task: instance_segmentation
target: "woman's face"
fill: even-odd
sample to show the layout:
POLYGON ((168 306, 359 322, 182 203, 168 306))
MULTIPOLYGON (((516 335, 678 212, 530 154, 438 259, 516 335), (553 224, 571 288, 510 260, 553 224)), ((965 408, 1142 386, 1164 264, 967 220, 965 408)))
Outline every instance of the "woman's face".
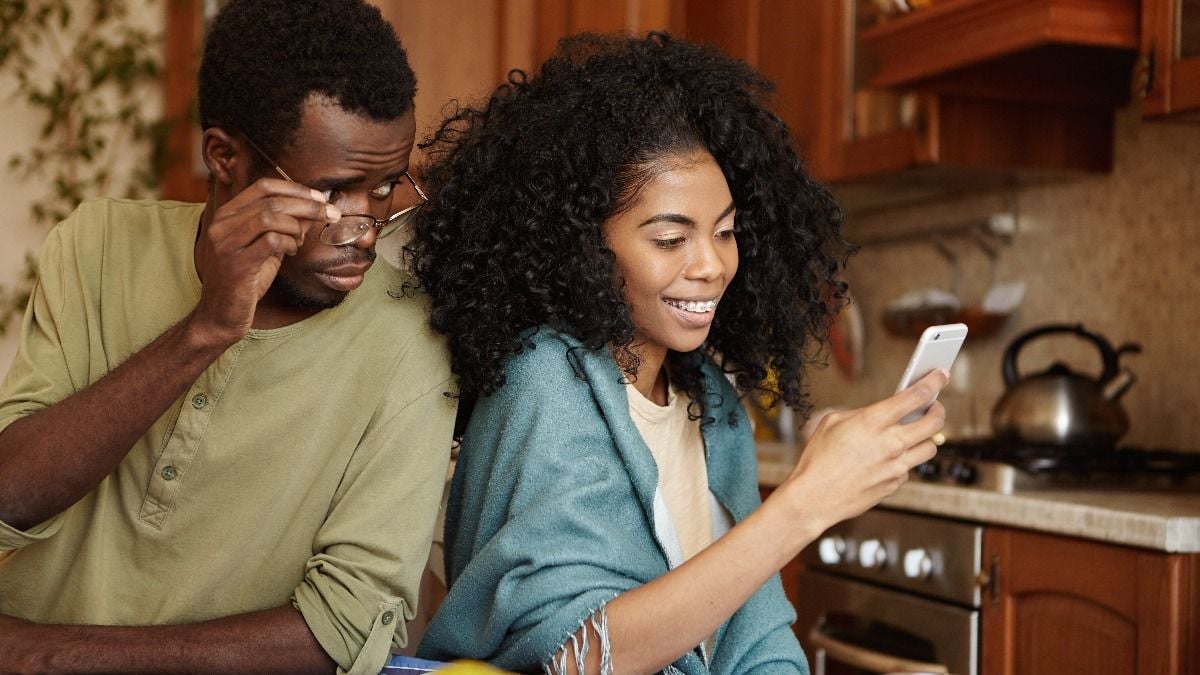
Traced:
POLYGON ((719 301, 738 268, 738 252, 734 232, 734 205, 726 180, 712 156, 703 150, 664 157, 658 175, 646 184, 632 206, 603 225, 609 247, 615 253, 617 272, 624 281, 623 297, 630 308, 635 328, 635 348, 646 357, 652 351, 692 351, 705 342, 719 301))

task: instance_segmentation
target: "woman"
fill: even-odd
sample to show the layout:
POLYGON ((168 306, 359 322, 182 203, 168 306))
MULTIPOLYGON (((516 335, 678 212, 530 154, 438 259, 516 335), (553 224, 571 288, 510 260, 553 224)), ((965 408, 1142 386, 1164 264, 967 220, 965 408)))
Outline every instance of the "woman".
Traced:
POLYGON ((792 475, 759 505, 752 434, 738 397, 750 391, 804 409, 803 369, 819 352, 833 308, 845 298, 836 275, 847 254, 838 210, 825 190, 804 176, 785 127, 763 104, 770 84, 743 64, 710 49, 654 34, 645 40, 584 35, 567 40, 531 79, 518 72, 480 108, 463 110, 445 123, 430 144, 435 162, 426 176, 438 197, 416 227, 408 261, 432 299, 432 325, 447 337, 461 394, 478 400, 464 434, 447 514, 446 559, 450 589, 420 648, 427 658, 483 658, 509 670, 561 673, 604 672, 764 673, 807 672, 807 664, 788 626, 794 617, 776 572, 825 529, 872 506, 902 483, 909 468, 931 458, 944 413, 936 402, 919 421, 901 427, 900 417, 929 403, 946 381, 941 371, 892 398, 860 410, 828 415, 792 475))

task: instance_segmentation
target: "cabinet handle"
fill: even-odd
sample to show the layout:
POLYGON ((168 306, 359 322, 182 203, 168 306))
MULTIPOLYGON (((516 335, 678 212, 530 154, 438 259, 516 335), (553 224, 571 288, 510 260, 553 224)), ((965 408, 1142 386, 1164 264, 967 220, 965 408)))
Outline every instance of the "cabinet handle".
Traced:
MULTIPOLYGON (((928 674, 944 674, 949 672, 948 668, 941 664, 914 661, 867 649, 841 641, 831 637, 814 627, 809 633, 808 641, 816 650, 825 652, 840 662, 853 667, 879 673, 898 672, 928 674)), ((817 675, 824 675, 823 659, 818 659, 817 675)))
POLYGON ((990 556, 989 567, 983 569, 977 574, 976 581, 976 585, 989 596, 992 601, 997 601, 999 594, 999 587, 998 554, 994 553, 990 556))
POLYGON ((1131 88, 1134 99, 1145 99, 1150 93, 1155 83, 1155 69, 1156 63, 1155 54, 1152 48, 1150 52, 1140 55, 1135 62, 1132 73, 1131 88))

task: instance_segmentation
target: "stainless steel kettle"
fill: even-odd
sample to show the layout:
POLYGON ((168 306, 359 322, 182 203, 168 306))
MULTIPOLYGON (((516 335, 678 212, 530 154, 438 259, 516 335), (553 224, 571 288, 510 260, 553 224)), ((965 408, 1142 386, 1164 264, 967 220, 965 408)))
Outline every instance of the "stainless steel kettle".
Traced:
POLYGON ((1111 446, 1128 431, 1129 421, 1118 400, 1134 381, 1134 374, 1118 365, 1119 358, 1123 353, 1141 351, 1140 344, 1127 343, 1115 349, 1104 337, 1084 329, 1082 324, 1051 324, 1032 329, 1018 336, 1008 347, 1003 358, 1003 374, 1007 389, 992 411, 993 431, 997 438, 1014 442, 1083 447, 1111 446), (1032 340, 1055 333, 1069 333, 1093 342, 1101 354, 1103 370, 1097 379, 1076 373, 1060 362, 1056 362, 1044 372, 1024 377, 1019 376, 1016 363, 1020 350, 1032 340))

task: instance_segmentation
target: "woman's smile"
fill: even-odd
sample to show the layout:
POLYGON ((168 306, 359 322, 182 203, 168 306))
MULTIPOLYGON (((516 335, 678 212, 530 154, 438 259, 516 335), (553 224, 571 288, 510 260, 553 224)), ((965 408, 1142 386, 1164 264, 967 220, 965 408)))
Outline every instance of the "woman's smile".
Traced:
POLYGON ((710 300, 681 300, 668 298, 663 300, 666 303, 671 306, 691 313, 704 314, 710 313, 714 311, 720 299, 715 298, 710 300))

